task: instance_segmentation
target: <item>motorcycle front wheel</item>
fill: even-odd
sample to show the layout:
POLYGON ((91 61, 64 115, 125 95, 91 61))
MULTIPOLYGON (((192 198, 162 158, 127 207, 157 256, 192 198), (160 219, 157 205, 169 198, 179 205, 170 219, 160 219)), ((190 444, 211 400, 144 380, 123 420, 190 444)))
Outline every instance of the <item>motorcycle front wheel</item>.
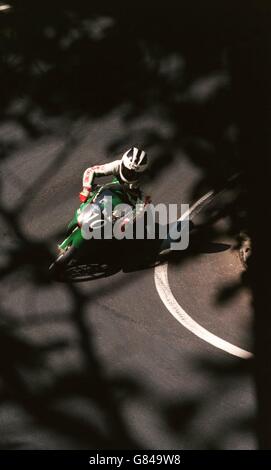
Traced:
POLYGON ((76 247, 74 245, 70 245, 64 251, 59 254, 55 260, 49 267, 49 271, 53 274, 57 274, 61 272, 61 270, 65 270, 67 268, 74 257, 76 251, 76 247))

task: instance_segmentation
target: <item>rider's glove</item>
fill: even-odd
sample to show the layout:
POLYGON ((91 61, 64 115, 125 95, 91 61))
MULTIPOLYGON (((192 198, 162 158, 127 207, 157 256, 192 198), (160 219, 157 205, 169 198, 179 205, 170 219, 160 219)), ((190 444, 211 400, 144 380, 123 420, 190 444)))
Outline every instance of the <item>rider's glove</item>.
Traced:
POLYGON ((86 202, 86 201, 88 198, 91 191, 91 188, 82 187, 84 188, 83 189, 79 194, 79 198, 82 203, 86 202))

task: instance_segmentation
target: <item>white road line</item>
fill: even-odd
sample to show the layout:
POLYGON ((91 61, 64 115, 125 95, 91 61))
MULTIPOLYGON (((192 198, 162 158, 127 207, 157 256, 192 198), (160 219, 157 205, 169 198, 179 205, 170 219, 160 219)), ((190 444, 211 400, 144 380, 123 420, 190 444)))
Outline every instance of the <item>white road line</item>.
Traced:
POLYGON ((199 206, 216 193, 212 190, 213 191, 210 191, 204 195, 193 204, 186 213, 185 213, 177 220, 179 221, 183 220, 189 216, 192 217, 193 214, 197 208, 199 206))
POLYGON ((182 324, 186 328, 200 338, 212 345, 233 355, 244 359, 248 359, 252 357, 252 353, 242 349, 224 340, 205 329, 190 317, 178 303, 173 295, 168 282, 167 263, 155 267, 155 283, 157 291, 161 299, 165 306, 178 322, 182 324))
MULTIPOLYGON (((230 354, 243 359, 248 359, 254 356, 252 353, 236 346, 228 342, 208 331, 194 320, 191 317, 179 304, 175 298, 170 288, 168 278, 168 263, 166 262, 155 267, 154 274, 155 285, 160 298, 173 317, 187 329, 198 337, 212 345, 230 354)), ((189 216, 192 216, 197 207, 199 206, 211 197, 215 192, 210 191, 192 205, 187 212, 180 217, 179 221, 183 220, 189 216)))

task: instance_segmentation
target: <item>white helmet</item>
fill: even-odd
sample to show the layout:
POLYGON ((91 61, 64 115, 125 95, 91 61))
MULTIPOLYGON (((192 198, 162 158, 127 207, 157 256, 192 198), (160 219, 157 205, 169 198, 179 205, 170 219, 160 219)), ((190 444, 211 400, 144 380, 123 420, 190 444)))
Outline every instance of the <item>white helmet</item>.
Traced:
POLYGON ((148 161, 146 152, 137 148, 138 147, 132 147, 123 154, 121 163, 120 168, 120 175, 122 180, 127 183, 135 183, 138 179, 138 173, 144 172, 148 166, 148 161))

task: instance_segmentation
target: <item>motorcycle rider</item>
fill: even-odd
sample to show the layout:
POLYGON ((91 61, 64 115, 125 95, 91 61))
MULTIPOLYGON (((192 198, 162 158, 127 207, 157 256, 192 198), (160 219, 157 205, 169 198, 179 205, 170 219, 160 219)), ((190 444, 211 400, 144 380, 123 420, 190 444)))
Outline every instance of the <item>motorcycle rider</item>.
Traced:
MULTIPOLYGON (((148 166, 148 158, 146 152, 136 147, 132 147, 123 154, 122 158, 105 164, 92 166, 86 169, 83 175, 83 188, 79 195, 80 200, 82 203, 86 201, 92 192, 95 177, 114 175, 122 186, 128 202, 133 208, 133 221, 144 209, 145 205, 150 202, 149 196, 144 197, 139 185, 140 176, 145 172, 148 166)), ((127 223, 128 219, 123 222, 127 223)))

